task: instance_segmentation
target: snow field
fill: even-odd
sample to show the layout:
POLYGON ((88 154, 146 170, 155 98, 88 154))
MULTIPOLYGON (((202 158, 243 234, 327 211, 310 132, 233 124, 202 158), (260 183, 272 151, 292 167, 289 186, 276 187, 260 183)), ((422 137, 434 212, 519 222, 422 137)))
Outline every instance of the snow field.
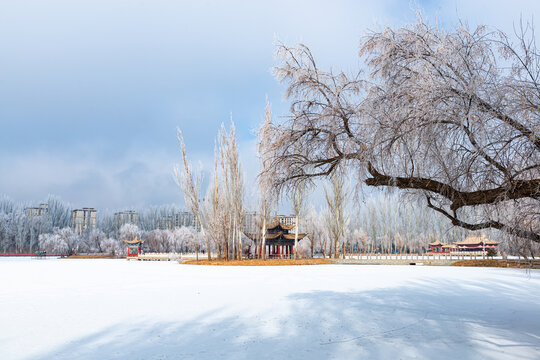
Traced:
POLYGON ((431 359, 539 359, 540 350, 540 272, 536 270, 437 267, 332 265, 267 267, 232 267, 181 265, 174 262, 138 262, 122 260, 19 260, 0 259, 0 359, 253 359, 257 358, 294 359, 356 359, 360 358, 431 359))

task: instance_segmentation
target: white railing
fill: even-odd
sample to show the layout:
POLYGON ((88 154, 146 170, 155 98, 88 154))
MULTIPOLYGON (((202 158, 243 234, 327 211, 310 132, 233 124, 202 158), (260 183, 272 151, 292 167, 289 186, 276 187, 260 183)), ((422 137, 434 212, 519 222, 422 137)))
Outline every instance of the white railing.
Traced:
POLYGON ((498 255, 493 257, 488 257, 485 253, 479 252, 475 252, 473 253, 457 253, 413 254, 383 254, 379 253, 367 254, 346 254, 345 259, 356 260, 457 260, 471 260, 494 259, 502 259, 502 256, 498 255))

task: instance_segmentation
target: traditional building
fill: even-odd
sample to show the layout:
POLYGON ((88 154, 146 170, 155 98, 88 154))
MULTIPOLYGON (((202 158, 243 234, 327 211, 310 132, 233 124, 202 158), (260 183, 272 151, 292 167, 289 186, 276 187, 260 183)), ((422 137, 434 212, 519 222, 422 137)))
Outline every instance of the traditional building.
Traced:
POLYGON ((456 246, 455 244, 446 244, 442 246, 442 252, 445 253, 449 253, 457 251, 456 246))
POLYGON ((440 253, 444 252, 444 247, 446 244, 439 241, 440 240, 435 240, 437 241, 428 244, 429 246, 429 251, 433 253, 440 253))
POLYGON ((443 243, 438 240, 429 244, 429 252, 438 254, 441 253, 472 252, 483 252, 492 249, 498 252, 498 248, 499 242, 490 240, 487 238, 480 236, 469 236, 463 241, 452 244, 447 244, 443 243))
POLYGON ((134 257, 136 257, 143 252, 143 245, 145 241, 136 237, 134 240, 122 240, 128 245, 127 249, 127 253, 126 254, 127 258, 134 257))
POLYGON ((477 252, 486 251, 492 249, 498 252, 498 247, 500 243, 496 241, 490 240, 488 238, 481 236, 468 236, 464 241, 453 244, 456 246, 456 250, 460 252, 477 252))
MULTIPOLYGON (((294 252, 294 248, 295 234, 289 232, 296 226, 293 224, 287 225, 283 224, 276 218, 273 222, 267 225, 267 231, 265 237, 266 255, 271 258, 289 258, 293 256, 294 252)), ((255 242, 256 246, 254 253, 255 257, 259 255, 261 251, 261 234, 258 233, 254 234, 246 234, 246 236, 255 242)), ((298 240, 302 239, 308 234, 298 234, 298 240)))

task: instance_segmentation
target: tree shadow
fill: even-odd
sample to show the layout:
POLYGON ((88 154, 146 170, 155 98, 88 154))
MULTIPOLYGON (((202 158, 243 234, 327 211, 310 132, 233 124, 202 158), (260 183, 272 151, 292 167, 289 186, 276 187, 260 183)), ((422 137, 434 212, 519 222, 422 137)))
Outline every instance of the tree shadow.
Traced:
POLYGON ((510 279, 502 281, 466 281, 450 280, 444 283, 436 280, 416 281, 403 286, 354 292, 318 291, 294 294, 286 298, 288 310, 273 317, 270 313, 256 318, 223 316, 223 309, 217 309, 185 322, 160 322, 156 323, 136 322, 119 324, 76 340, 34 359, 209 359, 222 358, 247 359, 357 359, 361 358, 378 359, 443 359, 538 358, 540 343, 540 318, 539 289, 527 289, 512 284, 510 279))

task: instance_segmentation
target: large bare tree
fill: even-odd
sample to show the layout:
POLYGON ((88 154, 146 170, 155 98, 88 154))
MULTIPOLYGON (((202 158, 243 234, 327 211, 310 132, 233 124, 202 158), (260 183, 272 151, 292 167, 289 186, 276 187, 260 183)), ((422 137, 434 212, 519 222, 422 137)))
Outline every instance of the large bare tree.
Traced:
POLYGON ((348 189, 349 185, 346 179, 347 174, 345 168, 340 166, 330 175, 330 189, 324 186, 325 197, 328 208, 326 219, 327 226, 332 238, 332 250, 334 259, 339 257, 339 245, 341 240, 343 247, 342 254, 345 259, 345 230, 348 220, 347 212, 346 214, 348 189))
POLYGON ((450 31, 429 24, 419 18, 417 23, 402 28, 371 32, 361 40, 360 54, 369 71, 365 74, 360 71, 352 76, 319 69, 310 50, 304 44, 293 47, 278 45, 278 53, 281 63, 276 69, 277 78, 288 85, 286 96, 291 102, 290 116, 280 124, 274 124, 272 134, 265 143, 266 151, 274 155, 268 171, 272 176, 263 176, 278 191, 293 187, 298 181, 331 175, 339 165, 356 168, 359 180, 369 186, 399 188, 423 197, 427 206, 448 218, 452 224, 470 230, 497 229, 510 236, 540 242, 540 55, 536 47, 533 29, 524 23, 513 39, 501 32, 482 27, 471 29, 462 23, 450 31))

